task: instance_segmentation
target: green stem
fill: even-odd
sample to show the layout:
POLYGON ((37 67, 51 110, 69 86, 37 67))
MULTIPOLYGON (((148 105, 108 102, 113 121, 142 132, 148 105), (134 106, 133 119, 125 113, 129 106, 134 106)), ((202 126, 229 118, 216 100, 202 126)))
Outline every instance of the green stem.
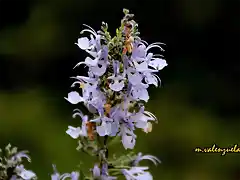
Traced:
POLYGON ((110 170, 124 169, 129 169, 131 167, 127 166, 114 166, 114 168, 110 170))
POLYGON ((107 146, 108 136, 104 136, 104 146, 105 154, 105 158, 108 159, 108 147, 107 146))

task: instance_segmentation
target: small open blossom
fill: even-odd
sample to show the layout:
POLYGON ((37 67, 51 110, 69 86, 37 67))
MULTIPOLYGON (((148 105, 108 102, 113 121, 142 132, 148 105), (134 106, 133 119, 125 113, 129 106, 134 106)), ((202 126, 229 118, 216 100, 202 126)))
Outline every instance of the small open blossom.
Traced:
POLYGON ((79 180, 80 175, 79 172, 65 173, 61 175, 59 173, 57 170, 55 165, 53 165, 54 172, 55 173, 51 175, 51 180, 63 180, 68 179, 75 180, 79 180))
POLYGON ((117 179, 117 177, 111 176, 109 176, 108 171, 107 164, 103 164, 102 169, 99 168, 97 164, 96 163, 93 169, 92 168, 93 177, 94 179, 101 180, 113 180, 117 179))
POLYGON ((20 177, 25 180, 29 180, 35 178, 36 178, 36 174, 32 171, 28 170, 25 169, 23 165, 20 165, 16 167, 15 171, 19 177, 20 175, 20 177))
POLYGON ((122 172, 124 175, 126 179, 127 180, 152 180, 153 178, 151 174, 147 171, 145 170, 148 170, 148 167, 133 167, 129 170, 125 169, 122 170, 122 172))
POLYGON ((140 161, 145 160, 149 160, 152 161, 156 166, 159 162, 160 164, 160 160, 156 157, 151 155, 142 155, 142 153, 138 153, 138 154, 134 160, 133 159, 132 164, 133 166, 137 166, 138 165, 140 161))

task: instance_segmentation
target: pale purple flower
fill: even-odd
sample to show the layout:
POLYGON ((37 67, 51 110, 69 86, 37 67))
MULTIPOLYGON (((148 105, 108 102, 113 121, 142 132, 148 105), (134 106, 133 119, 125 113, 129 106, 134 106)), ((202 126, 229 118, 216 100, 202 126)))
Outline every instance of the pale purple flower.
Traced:
POLYGON ((86 50, 92 50, 90 51, 94 50, 95 47, 99 47, 100 41, 99 36, 94 29, 89 26, 85 24, 82 24, 87 27, 89 28, 87 29, 85 29, 80 32, 82 35, 85 32, 89 32, 90 34, 90 41, 87 37, 83 37, 78 39, 78 43, 74 43, 78 45, 80 49, 84 50, 88 51, 86 50))
MULTIPOLYGON (((134 85, 140 84, 140 80, 141 82, 144 77, 145 82, 150 85, 150 84, 154 84, 157 88, 159 81, 160 83, 160 78, 155 74, 153 74, 153 73, 163 69, 167 64, 165 60, 161 58, 156 58, 156 56, 161 56, 159 55, 153 55, 153 53, 148 53, 148 51, 152 48, 156 47, 160 49, 161 50, 163 50, 160 45, 164 43, 153 43, 146 47, 145 44, 147 45, 146 41, 145 43, 141 42, 138 41, 134 43, 134 47, 131 58, 132 64, 132 68, 130 67, 127 68, 128 75, 128 79, 131 84, 134 85), (155 69, 150 69, 149 67, 153 68, 155 69), (136 72, 134 72, 135 69, 136 72), (134 70, 131 69, 133 68, 134 70)), ((140 92, 138 87, 137 90, 133 92, 133 97, 137 98, 138 99, 138 96, 142 94, 143 98, 139 98, 139 99, 143 100, 147 102, 148 98, 148 94, 146 91, 148 90, 140 90, 140 92)))
POLYGON ((113 80, 112 84, 111 82, 109 86, 112 90, 117 92, 122 90, 124 86, 124 80, 123 82, 124 78, 120 76, 115 77, 113 76, 112 76, 107 79, 109 79, 113 80))
POLYGON ((99 116, 89 121, 91 122, 95 122, 97 123, 96 130, 99 135, 102 136, 108 135, 109 136, 115 136, 117 133, 119 128, 119 124, 117 120, 114 119, 114 115, 116 112, 116 108, 112 108, 109 114, 109 117, 108 117, 104 115, 104 111, 102 106, 101 105, 98 109, 99 116))
POLYGON ((79 62, 74 68, 82 64, 84 64, 90 67, 91 68, 90 70, 94 72, 95 69, 92 67, 96 67, 100 64, 102 67, 103 68, 99 69, 96 70, 100 70, 96 72, 102 74, 104 73, 105 65, 100 63, 101 59, 103 59, 107 60, 107 55, 108 49, 107 51, 106 46, 102 46, 101 43, 101 35, 97 34, 94 29, 87 25, 84 26, 86 26, 90 29, 85 29, 80 32, 82 33, 87 32, 91 32, 90 39, 91 37, 90 41, 87 37, 80 38, 78 39, 78 43, 76 43, 80 48, 84 50, 88 53, 93 57, 93 59, 90 57, 86 57, 85 62, 79 62), (100 71, 102 72, 99 72, 100 71))
POLYGON ((131 115, 131 119, 132 119, 134 123, 135 121, 135 125, 137 128, 141 128, 144 129, 147 125, 148 121, 155 121, 156 119, 156 117, 151 113, 147 111, 144 111, 144 106, 142 106, 139 111, 139 112, 136 113, 131 115))
POLYGON ((149 125, 149 121, 154 121, 157 119, 156 118, 153 114, 149 112, 144 110, 144 106, 141 106, 140 110, 137 112, 132 113, 128 112, 128 107, 130 103, 133 99, 129 97, 125 97, 124 102, 116 107, 112 116, 112 119, 117 123, 115 127, 115 131, 116 133, 120 127, 120 130, 118 134, 122 137, 122 142, 125 149, 133 149, 135 145, 136 141, 136 136, 134 133, 135 127, 140 128, 148 132, 149 125))
POLYGON ((154 74, 150 72, 144 72, 143 74, 145 82, 150 85, 151 84, 155 85, 157 88, 160 81, 161 82, 160 78, 155 74, 154 74))
POLYGON ((81 111, 77 111, 79 112, 74 113, 73 117, 76 117, 78 114, 82 119, 82 124, 81 128, 79 127, 75 128, 77 127, 68 126, 68 130, 65 132, 69 135, 74 139, 76 139, 80 136, 86 137, 87 135, 87 127, 86 125, 88 121, 88 116, 84 115, 86 116, 83 115, 81 111))
POLYGON ((74 91, 73 91, 69 93, 68 92, 68 97, 67 98, 65 97, 66 100, 73 104, 78 104, 76 103, 83 102, 84 101, 83 97, 80 96, 78 92, 74 91))
POLYGON ((149 65, 149 63, 155 55, 152 53, 148 53, 146 57, 146 61, 149 65))
POLYGON ((108 171, 108 167, 107 167, 108 165, 104 163, 101 170, 100 168, 99 168, 97 164, 95 164, 94 168, 92 170, 93 176, 95 179, 102 180, 113 180, 117 179, 117 177, 111 176, 109 176, 108 171))
POLYGON ((148 71, 149 70, 148 65, 146 61, 136 62, 138 61, 133 61, 134 66, 136 70, 136 71, 141 72, 148 71))
POLYGON ((131 91, 131 95, 134 99, 138 101, 139 100, 145 100, 143 101, 148 102, 149 98, 149 95, 147 90, 148 86, 147 84, 141 83, 142 84, 138 84, 134 86, 132 85, 131 91))
POLYGON ((119 135, 123 136, 122 137, 122 141, 121 139, 123 145, 125 149, 133 149, 135 145, 136 141, 136 137, 138 137, 134 134, 133 130, 129 129, 126 124, 121 124, 120 127, 120 131, 119 135))
POLYGON ((97 66, 98 63, 101 57, 102 53, 101 49, 100 51, 96 53, 92 53, 91 55, 92 55, 94 59, 90 58, 91 57, 86 57, 85 60, 85 62, 79 62, 74 68, 82 64, 84 64, 91 67, 92 66, 97 66))
POLYGON ((131 62, 131 58, 130 60, 125 54, 123 57, 123 77, 125 77, 127 73, 128 67, 129 69, 129 63, 131 62))
POLYGON ((124 82, 125 78, 119 73, 119 63, 120 65, 119 61, 115 60, 114 62, 113 60, 113 64, 114 74, 111 76, 107 78, 110 79, 114 82, 110 83, 109 87, 114 91, 118 91, 117 92, 122 90, 124 86, 124 82))
POLYGON ((77 139, 81 134, 83 134, 80 128, 81 127, 74 128, 76 127, 68 126, 68 130, 65 132, 73 138, 73 139, 77 139))
POLYGON ((19 152, 13 156, 11 157, 11 161, 21 161, 22 158, 25 158, 29 161, 27 162, 31 162, 30 156, 26 154, 29 152, 27 151, 21 151, 19 152))
POLYGON ((78 39, 78 43, 74 43, 78 45, 80 49, 85 50, 91 49, 91 44, 88 38, 87 37, 83 37, 78 39))
POLYGON ((111 134, 110 132, 109 136, 116 136, 119 131, 119 126, 120 126, 118 121, 116 119, 115 121, 111 123, 111 134))
POLYGON ((18 179, 16 175, 14 175, 9 179, 12 180, 18 180, 18 179))
POLYGON ((166 60, 159 58, 152 58, 154 59, 150 61, 148 65, 154 68, 154 69, 161 70, 166 66, 168 65, 166 61, 166 60))
POLYGON ((107 68, 107 64, 106 61, 99 61, 97 65, 92 67, 90 67, 90 71, 95 75, 97 76, 101 76, 105 73, 107 68))
POLYGON ((72 103, 72 102, 76 103, 76 102, 72 100, 73 99, 78 99, 78 101, 77 102, 83 102, 90 112, 95 113, 98 106, 101 104, 103 105, 106 101, 106 98, 103 92, 101 92, 98 86, 99 80, 96 78, 91 78, 83 76, 78 76, 74 78, 78 80, 79 81, 74 82, 72 86, 73 86, 76 84, 80 84, 80 86, 82 90, 82 96, 81 96, 76 92, 74 92, 74 98, 70 98, 72 97, 71 95, 67 100, 72 103), (81 101, 80 100, 81 98, 81 101))
POLYGON ((107 177, 108 173, 108 166, 105 162, 102 166, 102 175, 106 175, 107 177))
POLYGON ((153 176, 148 172, 143 172, 145 173, 137 174, 136 176, 136 180, 153 180, 153 176))
POLYGON ((98 136, 103 136, 110 135, 112 133, 111 126, 112 128, 111 123, 106 123, 108 122, 103 121, 100 126, 98 126, 96 127, 97 133, 100 135, 98 136))
POLYGON ((15 171, 19 177, 20 175, 20 177, 25 180, 29 180, 35 178, 36 178, 36 174, 33 172, 29 170, 26 170, 23 165, 18 165, 15 169, 15 171))
POLYGON ((94 46, 94 47, 100 44, 100 40, 99 36, 95 30, 89 26, 85 24, 82 24, 87 27, 88 27, 88 29, 84 29, 79 33, 82 34, 85 32, 89 32, 90 33, 90 37, 92 39, 88 42, 89 44, 90 45, 94 46))
POLYGON ((70 178, 72 180, 79 180, 80 175, 79 172, 74 172, 74 171, 71 173, 65 173, 61 175, 60 174, 57 170, 55 165, 53 165, 54 174, 51 175, 51 180, 65 180, 66 178, 70 178))
POLYGON ((129 170, 125 169, 122 170, 123 175, 125 176, 126 180, 152 180, 153 178, 151 174, 148 172, 144 170, 148 170, 148 167, 133 167, 129 170))
POLYGON ((54 174, 51 175, 51 180, 60 180, 60 175, 57 170, 56 167, 56 165, 52 165, 53 167, 54 174))
POLYGON ((141 84, 143 77, 139 72, 135 72, 137 71, 133 68, 128 68, 127 73, 128 77, 128 81, 133 85, 136 85, 141 84))
POLYGON ((55 173, 51 175, 51 180, 60 180, 60 174, 59 173, 55 173))
POLYGON ((101 173, 100 169, 97 164, 95 164, 93 170, 92 168, 93 177, 98 178, 100 177, 101 173))
POLYGON ((146 133, 148 133, 152 131, 152 123, 151 122, 147 122, 147 126, 146 124, 145 126, 142 130, 146 133))
POLYGON ((106 71, 107 67, 109 63, 108 60, 108 48, 107 46, 103 46, 101 50, 101 54, 99 58, 99 60, 96 66, 89 66, 89 72, 90 72, 95 75, 99 77, 103 75, 106 71))
POLYGON ((133 49, 131 57, 137 61, 141 61, 145 60, 146 54, 146 46, 144 44, 140 44, 140 45, 135 43, 135 47, 133 49))
POLYGON ((101 106, 104 107, 104 105, 106 102, 106 97, 103 92, 97 89, 96 91, 91 92, 85 104, 88 108, 91 113, 90 106, 91 108, 91 106, 95 108, 95 111, 92 113, 96 113, 96 111, 100 105, 101 106))
POLYGON ((156 166, 158 163, 162 163, 161 162, 157 157, 150 155, 142 155, 142 153, 138 153, 137 157, 133 160, 132 164, 133 166, 137 166, 138 165, 140 161, 145 160, 149 160, 152 161, 156 166))
POLYGON ((126 97, 126 102, 121 105, 118 105, 115 109, 113 114, 112 117, 114 121, 112 124, 112 130, 114 130, 115 134, 119 131, 118 135, 122 137, 122 142, 125 149, 133 149, 135 145, 136 140, 136 136, 133 131, 134 131, 134 123, 132 119, 130 119, 130 117, 131 113, 127 111, 127 110, 124 106, 128 105, 127 104, 127 99, 126 97))
POLYGON ((72 180, 78 180, 80 176, 79 172, 74 172, 70 173, 65 173, 60 176, 60 178, 61 180, 65 180, 66 178, 70 178, 72 180))
POLYGON ((133 149, 135 145, 136 141, 135 137, 133 136, 124 134, 123 136, 122 134, 122 142, 125 149, 133 149))

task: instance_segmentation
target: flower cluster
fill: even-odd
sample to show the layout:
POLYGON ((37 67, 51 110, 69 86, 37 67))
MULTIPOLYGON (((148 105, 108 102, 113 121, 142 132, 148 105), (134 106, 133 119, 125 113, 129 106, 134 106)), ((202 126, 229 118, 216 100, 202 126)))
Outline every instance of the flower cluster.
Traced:
MULTIPOLYGON (((91 180, 114 180, 121 176, 125 177, 128 180, 153 180, 152 175, 148 171, 148 167, 139 166, 140 161, 145 160, 150 160, 156 165, 160 163, 159 159, 151 155, 142 155, 142 153, 135 155, 132 153, 118 157, 109 158, 108 148, 109 140, 114 140, 120 137, 122 145, 126 149, 134 149, 137 137, 134 131, 138 128, 147 133, 152 131, 152 122, 157 121, 156 117, 150 112, 145 110, 145 104, 149 101, 148 87, 151 85, 159 86, 160 78, 155 74, 164 68, 167 64, 162 55, 154 54, 149 50, 156 48, 163 52, 161 45, 164 43, 154 43, 149 45, 139 37, 138 24, 133 20, 134 14, 129 14, 129 10, 123 9, 125 15, 121 22, 121 26, 116 30, 116 34, 113 38, 108 31, 108 25, 103 22, 100 31, 96 31, 89 26, 80 33, 90 32, 90 37, 83 37, 79 38, 77 44, 79 48, 89 53, 84 62, 79 62, 75 67, 82 65, 88 66, 88 76, 77 76, 72 78, 76 80, 71 87, 79 86, 81 91, 71 91, 65 99, 74 105, 79 104, 83 104, 88 113, 84 114, 80 109, 74 109, 73 118, 80 117, 82 125, 78 127, 68 126, 66 133, 74 139, 78 139, 78 145, 77 149, 99 158, 99 160, 90 171, 90 175, 74 171, 70 173, 66 173, 60 174, 57 170, 55 165, 53 165, 54 172, 51 176, 51 180, 63 180, 67 179, 76 180, 82 179, 91 180)), ((21 159, 25 158, 30 162, 30 158, 25 150, 18 152, 16 147, 12 148, 9 144, 5 149, 4 154, 0 148, 0 179, 7 180, 33 180, 38 178, 34 172, 25 169, 21 159)))
POLYGON ((127 14, 122 21, 122 25, 117 31, 117 35, 112 39, 107 31, 107 24, 103 23, 102 31, 95 32, 92 28, 85 29, 81 32, 91 32, 90 39, 86 37, 79 38, 77 45, 88 53, 91 57, 86 57, 85 61, 77 64, 77 66, 82 64, 88 67, 88 77, 82 76, 73 77, 76 79, 72 86, 80 84, 81 92, 81 96, 77 91, 73 91, 68 94, 67 100, 72 104, 83 103, 91 114, 91 118, 83 114, 78 109, 74 116, 79 115, 82 120, 82 127, 75 128, 70 125, 67 132, 71 137, 76 138, 80 136, 93 139, 95 135, 104 136, 121 136, 122 142, 125 148, 133 149, 136 141, 136 136, 133 131, 137 128, 140 128, 147 132, 151 131, 152 125, 150 121, 155 121, 156 117, 151 113, 145 110, 144 103, 149 100, 149 95, 147 89, 151 84, 158 86, 160 79, 155 73, 164 68, 167 64, 165 60, 150 52, 151 48, 158 47, 161 51, 160 43, 154 43, 149 45, 137 36, 137 25, 133 20, 129 21, 127 14))
MULTIPOLYGON (((145 110, 145 103, 149 101, 148 87, 151 85, 159 86, 160 78, 155 74, 168 65, 161 55, 152 53, 151 48, 157 48, 163 52, 161 45, 164 43, 154 43, 149 45, 139 37, 138 25, 133 19, 134 14, 129 14, 128 10, 124 9, 125 15, 121 22, 121 26, 116 30, 116 34, 113 38, 108 31, 108 25, 103 22, 100 31, 96 31, 86 24, 87 29, 84 29, 81 33, 90 33, 90 37, 83 37, 79 38, 77 44, 79 48, 89 53, 84 62, 79 62, 75 67, 82 65, 88 68, 88 76, 77 76, 72 78, 76 80, 71 87, 80 86, 80 93, 78 90, 70 92, 66 98, 70 103, 75 105, 81 103, 84 105, 89 113, 84 115, 80 109, 75 109, 73 116, 74 118, 78 116, 81 118, 81 126, 77 127, 69 126, 66 133, 75 139, 78 139, 79 144, 78 149, 100 157, 100 163, 95 165, 92 171, 92 177, 96 179, 116 179, 116 177, 110 176, 108 170, 119 169, 108 161, 108 151, 107 144, 108 140, 117 136, 121 137, 121 141, 125 149, 133 149, 135 145, 137 137, 135 133, 135 129, 139 128, 147 133, 152 131, 152 123, 158 119, 150 112, 145 110)), ((132 163, 128 162, 127 168, 120 168, 120 172, 128 179, 152 179, 147 167, 137 167, 138 162, 143 159, 150 159, 155 163, 160 160, 152 156, 141 156, 141 153, 132 163)), ((79 175, 67 174, 73 179, 77 179, 79 175)))
POLYGON ((3 152, 0 148, 0 155, 1 153, 0 160, 0 179, 7 180, 7 179, 12 180, 32 180, 37 179, 36 175, 34 172, 25 169, 23 164, 22 163, 23 158, 26 158, 28 162, 31 162, 31 160, 29 156, 26 154, 29 152, 25 151, 20 151, 18 152, 16 147, 14 147, 12 148, 10 144, 5 147, 5 151, 3 152))

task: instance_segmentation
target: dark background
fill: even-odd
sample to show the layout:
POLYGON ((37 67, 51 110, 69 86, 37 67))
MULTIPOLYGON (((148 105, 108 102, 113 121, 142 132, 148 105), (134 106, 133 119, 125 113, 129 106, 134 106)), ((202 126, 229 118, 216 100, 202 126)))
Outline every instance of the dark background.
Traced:
MULTIPOLYGON (((50 179, 51 164, 56 162, 58 169, 62 172, 66 172, 76 169, 81 159, 85 170, 91 166, 86 155, 76 152, 76 142, 65 134, 68 125, 78 125, 78 121, 71 118, 72 110, 76 107, 69 104, 63 99, 70 90, 71 81, 68 77, 83 74, 84 70, 80 68, 73 70, 73 68, 79 61, 83 61, 86 55, 74 44, 80 36, 79 32, 84 28, 81 24, 88 24, 96 30, 100 29, 102 21, 109 23, 110 32, 115 33, 115 29, 120 25, 120 21, 123 16, 122 9, 127 7, 135 15, 135 19, 138 23, 142 38, 150 43, 161 42, 166 43, 164 55, 168 63, 167 67, 159 73, 163 84, 161 88, 149 88, 151 99, 147 106, 148 110, 154 113, 159 118, 159 123, 153 126, 153 132, 147 135, 142 132, 138 132, 136 150, 159 157, 162 162, 157 168, 150 164, 155 179, 210 180, 218 179, 229 180, 240 180, 240 153, 228 153, 225 157, 218 154, 198 154, 193 151, 195 147, 211 147, 214 143, 223 148, 240 143, 239 107, 240 103, 239 86, 240 75, 239 54, 239 16, 240 4, 238 0, 158 0, 138 1, 128 0, 124 1, 70 0, 0 0, 0 146, 4 147, 9 142, 21 149, 28 149, 31 153, 33 163, 27 166, 35 171, 41 179, 50 179)), ((125 152, 117 146, 112 148, 112 152, 125 152)))

